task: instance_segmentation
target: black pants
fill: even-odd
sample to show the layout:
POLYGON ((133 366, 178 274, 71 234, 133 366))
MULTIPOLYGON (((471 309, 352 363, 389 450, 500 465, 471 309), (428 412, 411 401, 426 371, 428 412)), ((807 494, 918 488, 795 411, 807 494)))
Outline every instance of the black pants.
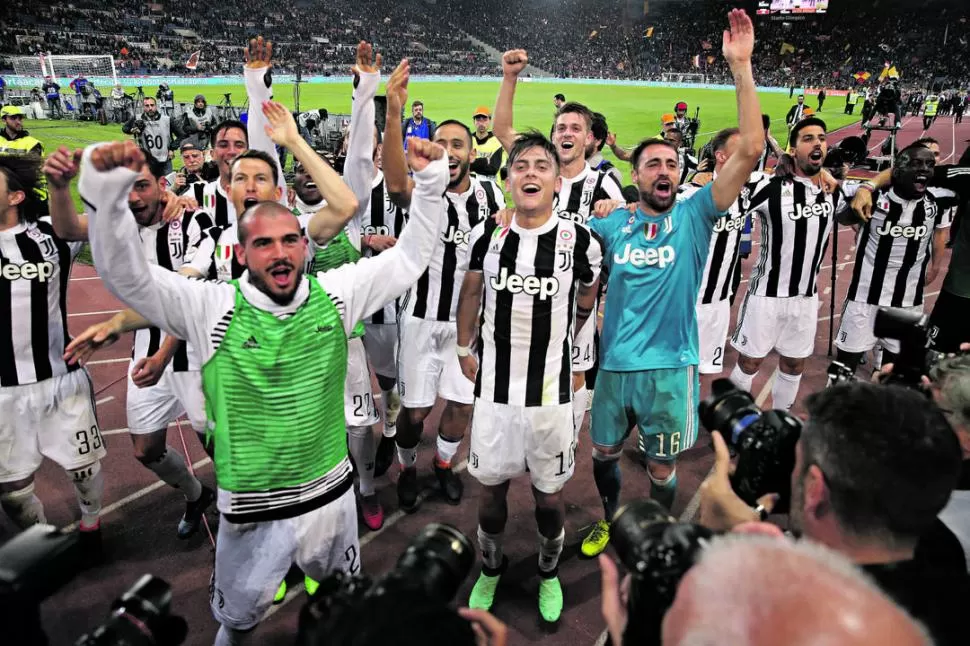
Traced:
POLYGON ((964 298, 944 290, 940 293, 932 311, 930 319, 931 328, 934 340, 934 347, 937 351, 946 352, 957 352, 961 343, 970 341, 970 331, 966 323, 970 318, 970 298, 964 298))

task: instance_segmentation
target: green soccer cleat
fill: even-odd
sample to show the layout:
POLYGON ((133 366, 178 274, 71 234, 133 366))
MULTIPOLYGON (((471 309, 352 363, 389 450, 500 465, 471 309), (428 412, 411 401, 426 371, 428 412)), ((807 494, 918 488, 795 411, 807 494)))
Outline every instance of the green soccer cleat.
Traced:
POLYGON ((581 547, 581 551, 584 556, 591 558, 597 556, 604 551, 609 542, 610 524, 604 520, 600 520, 594 525, 592 530, 584 540, 581 547))
POLYGON ((550 578, 540 578, 538 598, 540 614, 545 621, 551 623, 558 621, 560 617, 563 607, 563 595, 561 586, 558 576, 550 578))
POLYGON ((281 604, 285 598, 287 590, 287 584, 284 579, 280 584, 278 589, 273 599, 273 605, 281 604))
POLYGON ((477 580, 471 592, 468 605, 470 609, 490 610, 494 602, 495 595, 501 574, 490 576, 483 571, 477 580))
POLYGON ((319 582, 312 579, 308 576, 305 576, 304 581, 305 590, 310 597, 314 596, 320 586, 319 582))

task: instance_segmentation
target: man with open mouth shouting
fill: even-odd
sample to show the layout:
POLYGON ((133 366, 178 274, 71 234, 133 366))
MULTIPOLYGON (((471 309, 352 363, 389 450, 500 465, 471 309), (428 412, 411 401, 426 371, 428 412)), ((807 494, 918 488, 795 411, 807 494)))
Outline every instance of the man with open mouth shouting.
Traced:
POLYGON ((697 297, 715 223, 728 214, 761 153, 764 137, 751 63, 754 40, 753 24, 744 11, 734 10, 729 13, 730 30, 724 33, 723 50, 736 84, 740 138, 737 149, 711 183, 681 202, 676 201, 679 174, 678 149, 666 140, 644 139, 633 152, 633 177, 641 197, 635 214, 623 208, 589 222, 592 230, 603 238, 605 264, 610 276, 603 323, 602 362, 592 406, 593 475, 604 505, 605 519, 597 523, 581 548, 587 557, 601 553, 609 541, 609 521, 616 513, 621 486, 618 460, 625 440, 635 424, 644 440, 652 498, 671 508, 676 490, 676 460, 679 453, 693 445, 697 434, 696 410, 699 403, 697 297))

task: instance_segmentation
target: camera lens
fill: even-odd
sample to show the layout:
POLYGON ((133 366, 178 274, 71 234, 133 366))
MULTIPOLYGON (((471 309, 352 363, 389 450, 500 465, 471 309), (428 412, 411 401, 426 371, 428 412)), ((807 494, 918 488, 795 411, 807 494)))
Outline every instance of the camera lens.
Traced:
POLYGON ((750 394, 739 389, 729 379, 718 379, 713 382, 711 395, 699 404, 699 414, 703 426, 710 431, 720 431, 727 442, 732 445, 736 443, 741 433, 759 419, 762 414, 750 394))
POLYGON ((621 560, 629 570, 642 573, 646 566, 645 546, 649 545, 656 534, 657 525, 666 525, 676 521, 660 503, 650 499, 633 502, 624 506, 614 516, 611 526, 611 541, 621 560))
POLYGON ((460 586, 470 571, 475 559, 475 553, 469 539, 457 529, 449 525, 438 523, 432 523, 425 527, 411 542, 398 561, 394 575, 419 586, 430 597, 444 603, 450 602, 455 596, 460 586))

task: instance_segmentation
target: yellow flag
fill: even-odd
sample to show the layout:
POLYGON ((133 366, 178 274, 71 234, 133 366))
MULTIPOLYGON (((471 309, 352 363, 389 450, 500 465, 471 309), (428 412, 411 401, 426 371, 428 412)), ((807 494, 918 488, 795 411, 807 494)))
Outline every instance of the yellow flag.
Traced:
POLYGON ((779 54, 783 56, 788 53, 795 53, 795 46, 787 42, 783 42, 781 46, 779 54))
POLYGON ((654 32, 654 28, 655 27, 651 26, 645 30, 644 35, 647 38, 652 38, 654 32))

